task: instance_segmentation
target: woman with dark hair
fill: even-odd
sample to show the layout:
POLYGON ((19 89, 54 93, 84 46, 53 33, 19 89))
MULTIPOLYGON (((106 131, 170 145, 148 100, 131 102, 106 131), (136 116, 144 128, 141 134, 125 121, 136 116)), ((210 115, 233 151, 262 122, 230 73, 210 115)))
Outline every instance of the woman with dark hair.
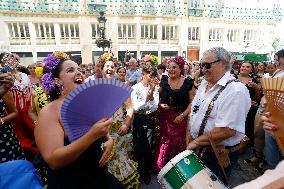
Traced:
POLYGON ((122 188, 121 184, 108 172, 105 164, 110 154, 113 145, 113 141, 108 134, 111 119, 103 118, 92 126, 87 133, 72 143, 69 141, 60 116, 60 112, 62 104, 65 98, 71 91, 84 82, 84 78, 77 65, 74 61, 70 60, 67 54, 59 52, 55 52, 49 55, 45 60, 45 65, 50 71, 42 76, 42 86, 50 95, 52 102, 42 109, 38 119, 37 127, 35 129, 35 135, 36 143, 44 160, 49 165, 48 176, 48 188, 53 189, 100 188, 105 189, 122 188))
POLYGON ((117 74, 117 79, 122 82, 126 82, 126 68, 124 67, 119 67, 116 72, 117 74))
POLYGON ((258 104, 260 100, 260 88, 259 81, 254 78, 254 74, 253 69, 254 71, 254 65, 250 62, 243 62, 241 66, 239 72, 239 76, 238 74, 237 79, 245 85, 249 91, 250 96, 251 100, 251 107, 248 113, 245 124, 245 132, 246 136, 250 139, 250 146, 253 145, 254 135, 254 124, 255 116, 258 106, 258 104))
POLYGON ((186 149, 186 132, 188 117, 190 109, 190 104, 193 98, 193 89, 194 81, 190 78, 185 78, 183 75, 183 71, 185 60, 181 57, 177 57, 170 60, 168 67, 168 76, 163 74, 160 84, 160 100, 158 117, 160 125, 159 137, 155 139, 156 142, 154 147, 155 149, 155 161, 154 170, 157 174, 163 166, 164 167, 168 161, 181 152, 186 149))

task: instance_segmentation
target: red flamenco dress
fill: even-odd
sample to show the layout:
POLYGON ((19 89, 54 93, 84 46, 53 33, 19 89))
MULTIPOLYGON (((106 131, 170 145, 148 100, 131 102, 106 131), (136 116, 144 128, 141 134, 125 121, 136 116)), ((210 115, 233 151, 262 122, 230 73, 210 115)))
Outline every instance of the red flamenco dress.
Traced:
POLYGON ((27 75, 23 73, 20 73, 20 78, 22 79, 16 79, 14 85, 10 90, 12 92, 16 107, 19 113, 19 114, 15 121, 14 122, 14 128, 15 130, 21 146, 24 150, 26 157, 28 160, 32 160, 37 152, 38 152, 38 150, 35 146, 34 137, 34 128, 35 126, 33 122, 29 117, 28 114, 28 110, 30 107, 30 103, 32 91, 30 81, 27 75))
POLYGON ((171 89, 171 88, 168 82, 168 76, 164 75, 161 79, 160 86, 162 89, 160 93, 160 103, 169 105, 169 110, 158 109, 158 117, 160 128, 158 136, 155 140, 154 149, 155 153, 154 172, 157 174, 166 164, 168 162, 178 154, 186 149, 186 144, 185 140, 186 136, 186 130, 188 122, 188 117, 185 117, 181 123, 177 124, 173 122, 176 117, 185 111, 189 104, 189 97, 188 93, 192 88, 194 83, 192 79, 188 78, 185 79, 183 85, 178 89, 171 89))

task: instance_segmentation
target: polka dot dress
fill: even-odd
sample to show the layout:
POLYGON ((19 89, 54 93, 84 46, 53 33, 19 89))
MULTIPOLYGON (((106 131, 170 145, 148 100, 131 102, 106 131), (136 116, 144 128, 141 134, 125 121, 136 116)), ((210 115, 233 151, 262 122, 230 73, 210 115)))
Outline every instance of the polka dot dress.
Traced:
MULTIPOLYGON (((15 132, 10 123, 5 123, 0 125, 0 163, 6 162, 8 161, 21 159, 25 159, 25 156, 23 151, 16 136, 15 132)), ((0 100, 0 115, 1 117, 5 117, 7 115, 6 106, 5 102, 1 99, 0 100)))

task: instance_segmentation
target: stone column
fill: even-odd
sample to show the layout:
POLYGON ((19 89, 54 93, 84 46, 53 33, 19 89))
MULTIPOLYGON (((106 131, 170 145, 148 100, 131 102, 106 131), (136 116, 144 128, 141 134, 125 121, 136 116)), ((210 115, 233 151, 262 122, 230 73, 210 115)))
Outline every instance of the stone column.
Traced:
POLYGON ((136 25, 136 38, 137 54, 137 59, 140 59, 140 61, 142 57, 141 56, 141 52, 140 48, 141 44, 141 25, 140 18, 136 19, 138 20, 138 23, 136 25))
POLYGON ((92 57, 92 30, 89 18, 85 16, 81 16, 81 19, 79 23, 80 42, 81 51, 82 63, 83 64, 88 64, 93 62, 92 57))
POLYGON ((60 31, 60 27, 59 24, 54 24, 54 28, 55 40, 56 45, 60 45, 61 44, 60 39, 61 35, 60 31))
POLYGON ((208 34, 210 26, 208 28, 208 23, 206 23, 206 20, 203 25, 200 28, 200 46, 199 57, 202 57, 203 52, 208 49, 208 45, 207 47, 208 42, 208 38, 209 34, 208 34))
POLYGON ((158 48, 158 64, 160 64, 162 62, 161 49, 162 44, 163 46, 162 41, 162 31, 161 18, 159 18, 158 21, 159 22, 157 28, 157 32, 158 48))
POLYGON ((37 51, 35 47, 36 45, 36 36, 35 25, 34 27, 33 22, 28 22, 28 28, 30 33, 30 37, 31 45, 33 48, 32 47, 33 51, 32 49, 33 62, 36 62, 38 58, 37 55, 37 51))

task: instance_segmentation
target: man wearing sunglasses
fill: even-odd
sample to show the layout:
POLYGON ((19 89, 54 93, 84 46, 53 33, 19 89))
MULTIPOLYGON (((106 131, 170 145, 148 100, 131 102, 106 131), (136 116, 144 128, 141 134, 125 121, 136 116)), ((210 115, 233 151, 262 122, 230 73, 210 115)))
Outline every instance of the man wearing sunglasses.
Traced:
POLYGON ((230 63, 231 57, 230 53, 222 47, 214 47, 204 52, 203 56, 200 62, 200 66, 204 75, 204 79, 201 83, 192 102, 188 134, 187 132, 188 149, 198 152, 203 152, 199 154, 203 163, 225 183, 227 183, 225 175, 229 176, 233 166, 236 164, 239 156, 239 145, 244 136, 245 130, 245 120, 251 104, 249 93, 245 86, 230 75, 231 65, 230 63), (217 160, 219 149, 224 149, 228 155, 222 157, 222 162, 217 160), (212 144, 216 144, 217 150, 213 150, 212 144), (226 174, 224 174, 221 167, 223 167, 226 174))

